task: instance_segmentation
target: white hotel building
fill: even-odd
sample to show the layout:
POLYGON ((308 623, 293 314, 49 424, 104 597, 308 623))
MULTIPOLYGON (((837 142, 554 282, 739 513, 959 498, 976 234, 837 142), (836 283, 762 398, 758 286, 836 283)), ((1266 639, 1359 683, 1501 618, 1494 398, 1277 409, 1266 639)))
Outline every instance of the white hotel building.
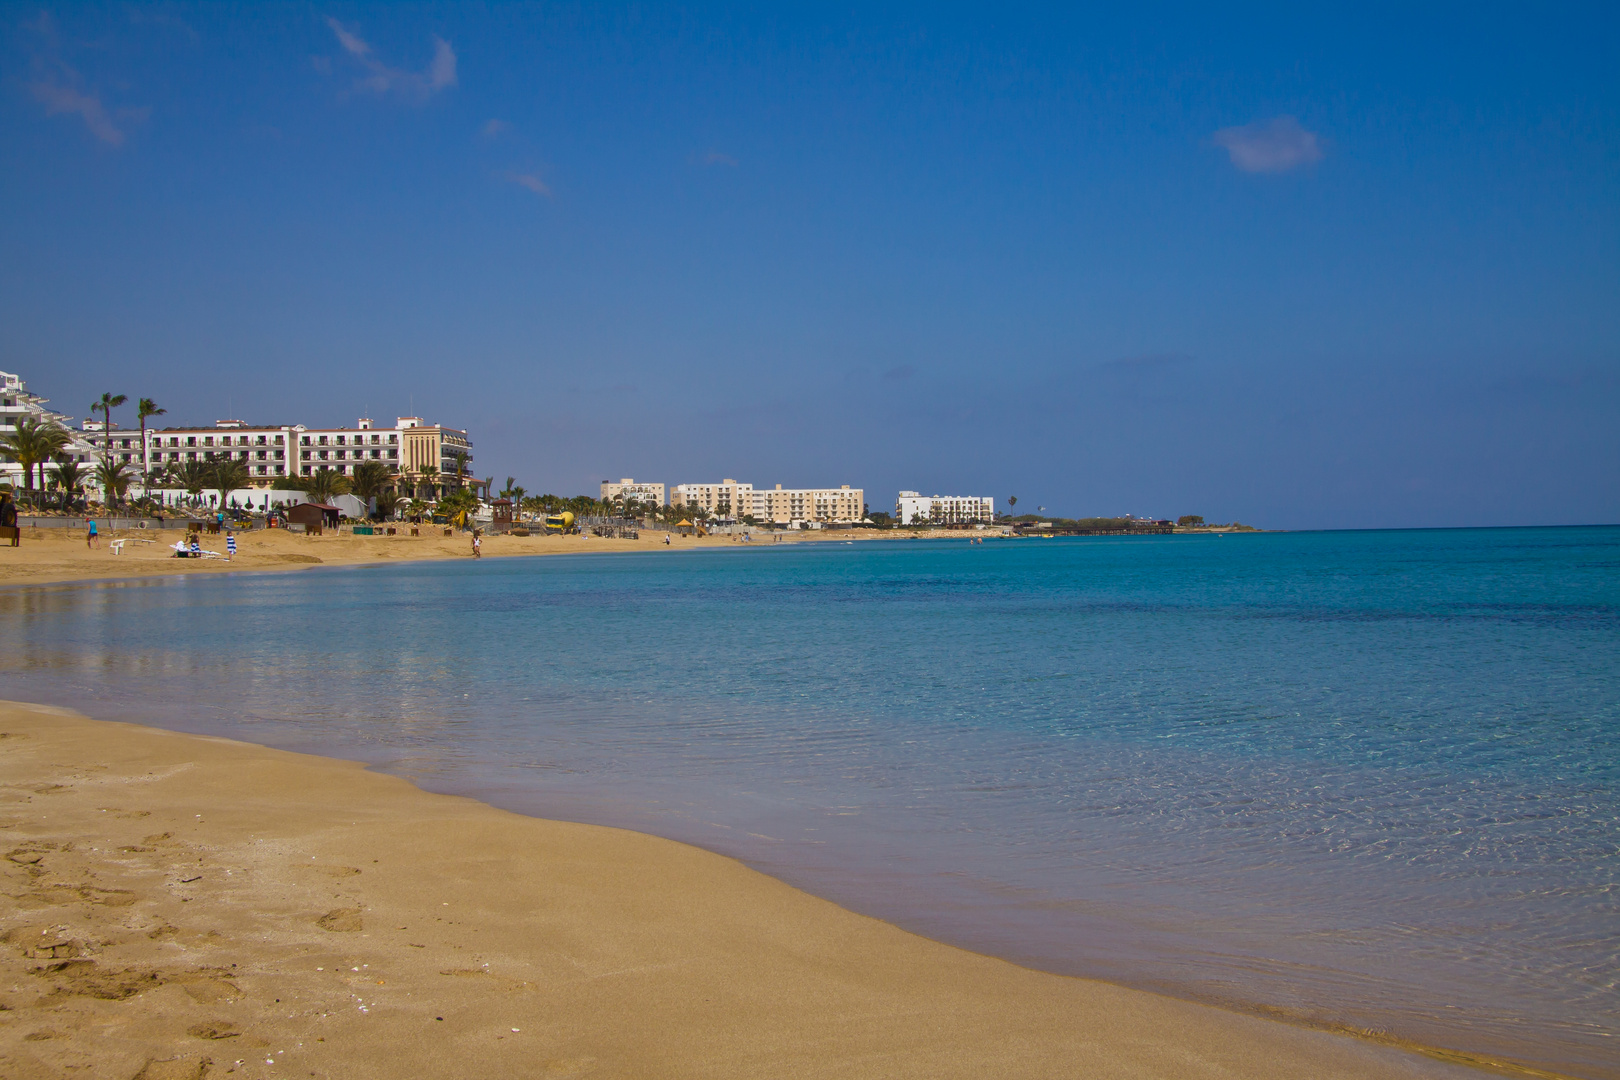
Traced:
POLYGON ((940 495, 924 496, 915 491, 899 491, 896 505, 896 518, 903 525, 935 523, 940 524, 988 524, 994 522, 994 500, 990 497, 944 496, 940 495))
POLYGON ((670 504, 698 507, 721 519, 739 519, 746 516, 773 524, 794 526, 799 523, 854 524, 864 517, 864 490, 844 485, 838 488, 810 489, 785 489, 779 484, 773 489, 755 489, 752 484, 740 483, 728 478, 719 483, 679 484, 670 490, 670 504))
MULTIPOLYGON (((29 392, 23 379, 16 375, 0 371, 0 435, 14 435, 18 420, 28 417, 39 423, 56 423, 69 433, 69 441, 63 452, 88 469, 93 467, 94 449, 83 434, 71 430, 71 417, 46 409, 45 404, 49 399, 29 392)), ((11 483, 16 491, 25 487, 21 464, 0 453, 0 482, 11 483)), ((54 462, 35 467, 34 480, 38 486, 43 469, 54 467, 54 462)))
MULTIPOLYGON (((278 479, 307 476, 324 467, 349 476, 362 461, 377 461, 407 475, 426 472, 455 475, 457 466, 454 454, 459 451, 470 466, 473 447, 465 431, 427 424, 421 417, 400 417, 393 429, 376 429, 368 418, 359 419, 355 428, 315 429, 301 425, 255 426, 236 420, 222 420, 207 428, 169 428, 147 431, 146 468, 156 474, 186 462, 233 457, 246 466, 254 486, 268 486, 278 479)), ((122 453, 131 433, 112 432, 113 445, 122 453)))

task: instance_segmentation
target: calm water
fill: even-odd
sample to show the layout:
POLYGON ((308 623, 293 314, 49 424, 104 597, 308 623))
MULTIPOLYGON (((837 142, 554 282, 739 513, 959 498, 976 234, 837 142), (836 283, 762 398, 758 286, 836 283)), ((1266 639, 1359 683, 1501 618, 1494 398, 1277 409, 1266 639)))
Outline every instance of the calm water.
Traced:
POLYGON ((1055 971, 1090 974, 1196 997, 1270 1006, 1476 1051, 1506 1052, 1579 1075, 1616 1077, 1620 1048, 1620 528, 1290 534, 965 543, 957 540, 507 560, 0 591, 0 695, 363 759, 436 789, 472 793, 524 812, 637 827, 728 853, 816 892, 930 935, 1055 971))

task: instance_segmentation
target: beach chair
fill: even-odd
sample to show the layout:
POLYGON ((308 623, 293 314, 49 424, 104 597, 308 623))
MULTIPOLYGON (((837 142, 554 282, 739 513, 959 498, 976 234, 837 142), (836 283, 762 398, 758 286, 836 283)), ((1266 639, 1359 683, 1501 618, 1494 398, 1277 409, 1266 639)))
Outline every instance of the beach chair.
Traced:
POLYGON ((109 541, 108 549, 111 554, 116 555, 121 554, 123 546, 129 541, 123 538, 109 541))

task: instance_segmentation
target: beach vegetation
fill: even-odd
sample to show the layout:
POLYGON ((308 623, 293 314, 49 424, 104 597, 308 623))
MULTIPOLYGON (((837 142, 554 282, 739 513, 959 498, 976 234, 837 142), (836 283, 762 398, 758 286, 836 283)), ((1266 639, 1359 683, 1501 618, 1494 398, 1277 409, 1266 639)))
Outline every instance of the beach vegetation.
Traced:
POLYGON ((141 479, 144 486, 149 480, 148 460, 145 436, 147 427, 146 422, 150 417, 166 414, 166 409, 157 406, 156 402, 150 398, 141 398, 138 402, 137 412, 140 429, 140 443, 142 456, 141 479))
POLYGON ((335 470, 324 466, 315 470, 306 480, 305 490, 312 501, 325 504, 332 498, 338 495, 347 493, 350 489, 349 479, 335 470))
POLYGON ((134 478, 128 464, 116 459, 108 453, 96 467, 93 474, 102 491, 105 505, 110 508, 115 508, 122 504, 130 484, 134 478))
POLYGON ((203 491, 211 485, 210 465, 205 461, 186 461, 173 466, 169 470, 169 477, 175 484, 185 490, 192 501, 196 502, 203 491))
POLYGON ((1183 515, 1177 519, 1177 525, 1181 527, 1186 527, 1201 526, 1205 524, 1204 517, 1197 515, 1183 515))
POLYGON ((208 486, 219 491, 219 509, 224 511, 230 491, 247 487, 251 482, 248 466, 240 461, 228 458, 218 458, 208 461, 208 486))
POLYGON ((386 492, 393 492, 396 485, 396 478, 394 469, 386 463, 379 461, 365 461, 355 466, 350 481, 351 492, 368 504, 368 509, 374 507, 380 509, 382 496, 386 492))
POLYGON ((121 406, 127 402, 127 395, 121 394, 103 393, 97 401, 93 402, 91 408, 93 414, 98 408, 103 414, 102 444, 103 458, 110 461, 112 444, 111 438, 112 426, 110 417, 112 409, 121 406))
POLYGON ((43 465, 65 449, 70 439, 69 433, 60 423, 23 416, 16 421, 15 430, 0 437, 0 453, 10 457, 23 467, 24 489, 31 493, 34 487, 34 470, 37 465, 40 469, 41 486, 43 487, 43 465))
POLYGON ((60 501, 60 508, 65 512, 71 511, 77 497, 82 491, 84 475, 84 470, 76 458, 68 454, 60 453, 54 456, 51 479, 60 501))
POLYGON ((276 477, 271 484, 271 490, 294 491, 305 491, 307 486, 304 478, 293 476, 276 477))

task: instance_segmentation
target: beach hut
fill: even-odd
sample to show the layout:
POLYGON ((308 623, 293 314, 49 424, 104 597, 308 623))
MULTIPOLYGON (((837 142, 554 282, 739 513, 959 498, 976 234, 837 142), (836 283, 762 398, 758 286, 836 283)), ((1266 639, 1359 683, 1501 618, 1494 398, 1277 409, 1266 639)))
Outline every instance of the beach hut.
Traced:
POLYGON ((703 536, 707 535, 706 530, 701 526, 688 519, 682 519, 675 527, 678 532, 683 535, 688 535, 703 536))
POLYGON ((325 527, 337 528, 342 510, 335 506, 316 503, 299 503, 286 511, 286 518, 290 524, 303 525, 308 533, 317 534, 325 527))
POLYGON ((492 513, 491 532, 495 534, 504 534, 511 531, 514 518, 514 508, 513 501, 506 498, 500 498, 492 501, 492 513))

